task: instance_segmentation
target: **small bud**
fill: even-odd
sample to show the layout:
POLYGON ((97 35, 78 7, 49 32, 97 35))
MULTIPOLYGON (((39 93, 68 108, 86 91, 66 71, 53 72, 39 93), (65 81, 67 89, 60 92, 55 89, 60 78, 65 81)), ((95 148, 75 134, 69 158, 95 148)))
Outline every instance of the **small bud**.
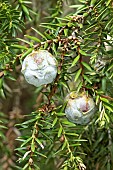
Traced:
POLYGON ((72 92, 68 95, 67 95, 66 99, 67 101, 67 105, 65 111, 66 117, 72 122, 78 124, 84 125, 88 123, 88 121, 89 123, 96 110, 95 104, 93 100, 90 96, 88 96, 84 93, 78 93, 72 92))
POLYGON ((60 138, 60 142, 62 143, 66 140, 65 139, 63 134, 60 138))
POLYGON ((57 63, 55 57, 52 56, 48 51, 44 50, 40 50, 38 51, 34 51, 27 56, 26 57, 23 62, 22 65, 22 70, 21 70, 24 75, 24 76, 26 80, 29 84, 33 84, 34 86, 38 87, 45 84, 49 84, 49 83, 53 82, 57 74, 57 63))
POLYGON ((29 158, 29 164, 32 165, 33 163, 33 159, 31 158, 29 158))

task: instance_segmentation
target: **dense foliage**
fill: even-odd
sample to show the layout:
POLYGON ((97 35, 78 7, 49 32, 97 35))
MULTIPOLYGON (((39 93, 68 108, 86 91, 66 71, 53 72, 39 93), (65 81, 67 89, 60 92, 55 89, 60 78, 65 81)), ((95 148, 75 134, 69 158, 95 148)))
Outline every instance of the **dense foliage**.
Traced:
MULTIPOLYGON (((0 160, 0 168, 6 170, 20 169, 27 170, 48 170, 52 169, 73 170, 90 170, 94 169, 99 170, 112 170, 113 164, 113 115, 112 117, 113 109, 113 63, 112 59, 113 47, 113 4, 111 0, 87 0, 71 1, 53 0, 44 2, 32 0, 31 2, 22 0, 0 1, 0 89, 0 138, 0 147, 1 151, 0 160), (47 50, 57 59, 57 75, 54 81, 50 84, 40 86, 36 88, 26 82, 21 72, 21 66, 25 57, 33 51, 47 50), (66 118, 65 111, 67 103, 65 98, 69 93, 74 91, 91 96, 96 104, 96 111, 92 120, 86 125, 80 125, 72 123, 66 118), (44 9, 47 4, 48 9, 44 9)), ((76 99, 76 96, 71 97, 76 99)))

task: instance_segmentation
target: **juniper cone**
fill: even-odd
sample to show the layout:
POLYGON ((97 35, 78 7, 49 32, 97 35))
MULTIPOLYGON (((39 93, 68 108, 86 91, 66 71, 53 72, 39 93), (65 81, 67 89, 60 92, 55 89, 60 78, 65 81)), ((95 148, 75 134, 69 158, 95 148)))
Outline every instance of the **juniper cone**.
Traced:
POLYGON ((92 98, 83 93, 80 93, 78 94, 74 92, 71 92, 71 93, 67 95, 66 99, 67 103, 66 109, 65 110, 66 116, 70 121, 74 123, 83 125, 89 123, 96 110, 95 108, 95 104, 92 98))
POLYGON ((48 84, 54 81, 55 78, 57 73, 57 63, 55 57, 52 56, 48 51, 44 50, 40 50, 38 51, 34 51, 27 56, 24 60, 22 64, 22 72, 25 78, 28 83, 33 85, 37 87, 42 86, 40 85, 48 84))

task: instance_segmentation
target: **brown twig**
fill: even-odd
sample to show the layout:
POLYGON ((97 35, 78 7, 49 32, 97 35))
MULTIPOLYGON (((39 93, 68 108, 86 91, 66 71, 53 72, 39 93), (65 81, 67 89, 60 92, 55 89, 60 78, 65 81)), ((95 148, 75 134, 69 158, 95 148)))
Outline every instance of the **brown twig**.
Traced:
POLYGON ((80 57, 79 61, 80 67, 82 71, 81 72, 81 76, 83 84, 83 89, 85 89, 84 79, 83 74, 84 76, 84 68, 82 63, 83 59, 83 57, 81 53, 80 52, 80 45, 78 45, 77 52, 78 50, 78 55, 80 55, 80 57))
MULTIPOLYGON (((48 107, 50 105, 50 101, 52 97, 56 92, 57 88, 57 84, 59 80, 60 76, 60 74, 57 74, 56 78, 54 82, 54 86, 53 84, 52 89, 48 97, 48 107)), ((61 61, 59 67, 59 71, 61 71, 63 65, 64 57, 64 52, 61 57, 61 61)))
POLYGON ((100 95, 100 96, 109 100, 113 101, 113 98, 109 96, 104 95, 100 95))

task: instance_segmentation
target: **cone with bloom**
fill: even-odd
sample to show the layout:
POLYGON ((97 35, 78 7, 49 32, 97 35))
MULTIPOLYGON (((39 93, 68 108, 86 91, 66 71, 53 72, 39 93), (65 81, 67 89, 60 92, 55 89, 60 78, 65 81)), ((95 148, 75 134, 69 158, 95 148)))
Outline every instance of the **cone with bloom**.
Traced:
POLYGON ((66 99, 67 103, 67 105, 65 109, 66 116, 69 120, 70 121, 74 123, 83 125, 89 123, 96 110, 95 108, 95 104, 92 98, 83 93, 79 93, 71 92, 71 93, 67 95, 66 99))
POLYGON ((23 62, 22 65, 22 72, 25 78, 28 83, 33 85, 37 87, 42 86, 40 85, 48 84, 54 81, 55 78, 57 74, 57 63, 55 57, 52 56, 48 51, 44 50, 40 50, 38 51, 34 51, 27 56, 26 57, 23 62))

